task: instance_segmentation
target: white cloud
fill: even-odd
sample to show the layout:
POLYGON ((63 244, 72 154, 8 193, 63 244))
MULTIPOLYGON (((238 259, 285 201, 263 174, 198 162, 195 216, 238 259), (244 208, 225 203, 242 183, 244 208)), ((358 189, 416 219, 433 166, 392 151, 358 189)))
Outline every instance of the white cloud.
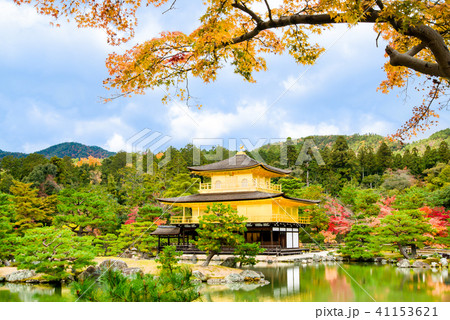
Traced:
POLYGON ((340 134, 341 130, 336 125, 323 122, 317 124, 303 123, 299 123, 285 122, 280 125, 280 133, 279 133, 281 137, 286 137, 299 138, 308 136, 313 135, 333 135, 340 134))
POLYGON ((363 134, 369 133, 373 133, 382 135, 386 135, 394 132, 395 128, 393 124, 384 120, 377 118, 371 114, 363 114, 358 121, 359 125, 358 133, 363 134))
POLYGON ((176 140, 186 140, 186 138, 220 138, 241 132, 246 128, 250 127, 255 119, 261 116, 261 123, 267 122, 267 115, 264 114, 268 106, 264 103, 260 103, 256 102, 251 104, 242 101, 235 109, 228 112, 216 111, 212 111, 205 109, 195 111, 184 106, 176 104, 172 104, 169 109, 168 115, 169 119, 169 134, 176 140))
POLYGON ((115 133, 114 133, 112 137, 109 139, 108 139, 106 143, 103 147, 104 148, 107 150, 117 152, 122 150, 126 150, 126 142, 123 136, 119 134, 115 133))

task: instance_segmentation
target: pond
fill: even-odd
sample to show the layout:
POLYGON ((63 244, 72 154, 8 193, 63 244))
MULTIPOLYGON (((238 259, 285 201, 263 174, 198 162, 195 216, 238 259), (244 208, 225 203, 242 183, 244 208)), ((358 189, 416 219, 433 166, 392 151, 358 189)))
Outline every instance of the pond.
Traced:
MULTIPOLYGON (((425 301, 450 301, 450 280, 447 269, 439 270, 400 269, 389 265, 371 264, 338 264, 334 262, 308 264, 307 265, 291 264, 265 265, 251 268, 263 272, 271 283, 265 286, 253 285, 202 285, 200 289, 202 294, 201 301, 240 301, 265 302, 276 301, 319 302, 329 301, 338 302, 352 301, 361 302, 372 301, 371 296, 377 301, 404 302, 425 301)), ((0 285, 0 301, 74 301, 75 299, 70 293, 70 289, 65 286, 60 287, 51 286, 4 283, 0 285)))
POLYGON ((450 281, 447 269, 439 270, 401 269, 390 265, 372 264, 338 264, 334 262, 308 264, 306 265, 285 265, 258 267, 252 268, 264 273, 270 284, 247 291, 245 287, 239 289, 225 286, 205 286, 202 291, 203 295, 203 301, 252 301, 257 302, 282 301, 311 302, 346 302, 350 301, 361 302, 373 301, 370 296, 379 302, 386 301, 392 302, 439 301, 450 301, 450 281))

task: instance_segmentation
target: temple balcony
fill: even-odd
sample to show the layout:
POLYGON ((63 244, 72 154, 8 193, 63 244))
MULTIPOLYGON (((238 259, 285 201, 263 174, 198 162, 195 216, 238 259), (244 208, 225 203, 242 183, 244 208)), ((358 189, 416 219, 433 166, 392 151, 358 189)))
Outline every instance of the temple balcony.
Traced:
POLYGON ((280 184, 267 183, 263 183, 259 182, 255 179, 253 179, 245 185, 234 183, 236 184, 230 184, 222 183, 219 185, 213 185, 210 183, 200 183, 199 189, 199 193, 217 193, 234 192, 257 191, 272 193, 282 193, 280 184))
MULTIPOLYGON (((291 223, 306 224, 310 224, 311 217, 307 216, 293 216, 286 214, 274 214, 270 216, 257 215, 247 216, 246 223, 276 223, 274 222, 283 223, 291 223)), ((178 216, 173 216, 169 219, 171 224, 199 224, 199 216, 188 217, 178 216)))

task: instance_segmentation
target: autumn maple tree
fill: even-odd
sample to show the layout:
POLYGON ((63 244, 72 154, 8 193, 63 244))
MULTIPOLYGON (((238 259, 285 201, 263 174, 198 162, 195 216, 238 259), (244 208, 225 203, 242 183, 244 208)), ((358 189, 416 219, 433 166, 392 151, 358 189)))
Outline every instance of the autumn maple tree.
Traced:
MULTIPOLYGON (((253 73, 266 69, 265 54, 281 54, 287 52, 300 64, 313 65, 324 49, 313 40, 326 30, 340 24, 351 26, 363 23, 373 24, 377 41, 380 36, 388 42, 385 51, 388 60, 384 66, 387 77, 380 85, 379 89, 386 93, 395 87, 404 87, 408 85, 408 78, 423 75, 424 82, 419 88, 426 91, 423 102, 412 108, 413 116, 394 136, 402 138, 428 126, 438 114, 437 110, 446 107, 446 93, 449 87, 450 71, 449 33, 450 3, 446 0, 296 0, 265 1, 250 0, 204 0, 205 9, 196 29, 188 34, 178 31, 164 31, 160 36, 136 45, 131 49, 122 54, 110 53, 106 63, 110 76, 105 82, 106 87, 117 89, 120 95, 141 94, 148 88, 162 87, 174 89, 179 98, 189 100, 188 77, 197 77, 206 82, 214 81, 220 69, 230 62, 235 71, 247 81, 254 82, 253 73), (442 102, 433 108, 433 101, 442 102)), ((42 14, 51 16, 57 19, 73 17, 79 27, 105 28, 110 44, 119 44, 132 39, 137 23, 136 14, 139 7, 148 5, 172 7, 176 1, 160 0, 102 0, 98 1, 88 0, 60 1, 48 0, 14 0, 16 4, 30 3, 42 14)))

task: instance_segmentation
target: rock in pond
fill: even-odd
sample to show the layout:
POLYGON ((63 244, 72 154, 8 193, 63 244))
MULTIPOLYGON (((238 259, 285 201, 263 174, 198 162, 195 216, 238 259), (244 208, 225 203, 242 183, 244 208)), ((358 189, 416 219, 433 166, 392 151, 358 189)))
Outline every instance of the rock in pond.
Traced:
POLYGON ((227 267, 234 268, 236 267, 236 261, 235 257, 229 257, 227 258, 219 265, 227 267))
POLYGON ((226 283, 226 280, 222 278, 211 278, 207 280, 207 284, 222 284, 226 283))
POLYGON ((78 279, 82 280, 83 281, 89 278, 93 278, 97 279, 102 273, 101 270, 100 270, 93 266, 88 266, 82 273, 78 275, 78 279))
POLYGON ((104 261, 99 265, 99 269, 103 269, 118 270, 122 271, 124 269, 128 268, 128 265, 124 262, 120 260, 113 259, 109 259, 104 261))
POLYGON ((414 261, 413 265, 412 263, 412 268, 422 268, 429 269, 430 267, 431 266, 426 263, 422 261, 414 261))
POLYGON ((410 267, 410 263, 409 260, 405 259, 400 260, 397 264, 397 266, 400 268, 408 268, 410 267))
POLYGON ((197 264, 198 260, 198 258, 196 254, 193 254, 191 258, 191 260, 190 258, 192 264, 197 264))
POLYGON ((245 280, 243 276, 240 274, 236 273, 232 273, 225 277, 225 279, 227 283, 242 282, 245 280))
POLYGON ((6 274, 5 280, 9 282, 18 282, 23 281, 27 279, 35 276, 37 274, 32 270, 19 270, 7 275, 6 274))
POLYGON ((244 281, 258 281, 261 279, 261 275, 259 273, 252 270, 245 270, 240 273, 240 274, 244 279, 244 281))
POLYGON ((196 270, 192 272, 192 275, 196 278, 202 281, 206 281, 207 279, 207 277, 201 272, 197 270, 196 270))

